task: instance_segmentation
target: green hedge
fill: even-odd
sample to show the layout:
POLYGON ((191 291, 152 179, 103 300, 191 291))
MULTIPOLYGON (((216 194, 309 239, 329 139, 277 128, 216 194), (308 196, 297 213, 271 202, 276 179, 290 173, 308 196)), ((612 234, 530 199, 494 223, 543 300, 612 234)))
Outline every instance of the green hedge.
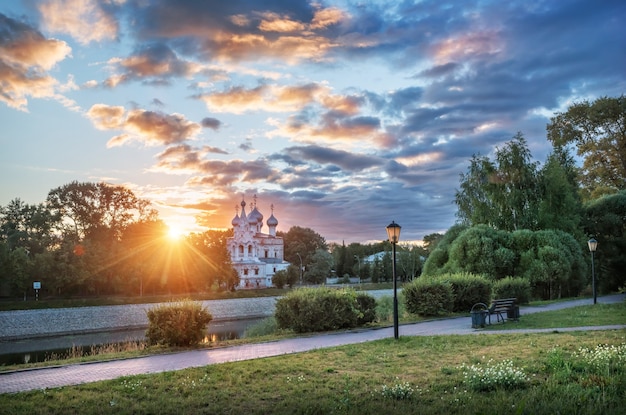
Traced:
POLYGON ((495 282, 493 286, 494 298, 517 298, 518 304, 528 304, 530 301, 532 291, 530 281, 524 278, 519 278, 507 277, 495 282))
POLYGON ((375 316, 375 301, 367 300, 368 294, 357 293, 352 289, 333 289, 323 287, 319 288, 303 288, 292 291, 276 301, 275 317, 279 328, 284 329, 290 329, 298 333, 336 330, 355 327, 374 320, 375 316))
POLYGON ((207 333, 207 326, 213 318, 207 309, 202 307, 200 303, 189 300, 181 301, 158 305, 147 311, 147 315, 149 324, 146 335, 149 344, 159 344, 169 346, 192 346, 197 344, 203 340, 207 333))
POLYGON ((454 300, 454 296, 451 284, 448 282, 436 279, 432 279, 418 278, 403 286, 403 292, 405 300, 406 310, 410 313, 422 316, 435 316, 452 312, 454 300))
POLYGON ((492 293, 492 283, 485 276, 468 273, 458 273, 454 274, 446 274, 437 277, 434 279, 450 283, 453 292, 454 298, 452 309, 453 312, 469 312, 475 303, 489 303, 492 293))

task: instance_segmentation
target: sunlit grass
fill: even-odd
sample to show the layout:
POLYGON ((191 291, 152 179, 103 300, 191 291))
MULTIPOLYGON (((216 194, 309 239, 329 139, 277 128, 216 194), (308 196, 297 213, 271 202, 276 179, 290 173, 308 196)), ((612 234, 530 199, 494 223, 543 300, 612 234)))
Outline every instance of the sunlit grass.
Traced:
POLYGON ((405 337, 317 350, 311 352, 148 375, 122 377, 114 380, 64 388, 0 395, 0 409, 11 414, 138 413, 181 414, 186 413, 227 414, 426 414, 506 413, 552 414, 557 413, 588 413, 621 414, 623 410, 626 368, 623 363, 612 367, 611 377, 600 375, 577 353, 585 348, 593 352, 598 344, 612 345, 617 349, 626 343, 626 330, 617 331, 528 334, 502 334, 486 336, 447 336, 405 337), (507 376, 488 372, 489 388, 469 387, 462 368, 492 359, 494 368, 509 358, 506 368, 522 371, 526 380, 513 388, 498 383, 507 376), (553 350, 559 350, 563 365, 554 364, 553 350), (563 367, 573 368, 567 374, 563 367))

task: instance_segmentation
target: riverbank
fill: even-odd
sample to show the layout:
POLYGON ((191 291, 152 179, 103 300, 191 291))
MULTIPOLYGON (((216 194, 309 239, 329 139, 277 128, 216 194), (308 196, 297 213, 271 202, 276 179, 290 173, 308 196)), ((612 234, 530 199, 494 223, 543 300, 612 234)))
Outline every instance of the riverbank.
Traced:
MULTIPOLYGON (((6 342, 31 338, 39 338, 65 336, 79 333, 84 334, 102 332, 111 332, 147 328, 148 322, 146 311, 159 304, 131 304, 127 305, 47 309, 4 311, 0 312, 0 342, 6 342)), ((249 298, 214 300, 202 301, 203 306, 207 308, 213 316, 213 323, 244 319, 258 319, 272 316, 275 310, 275 302, 279 297, 257 297, 249 298)), ((375 298, 393 295, 393 290, 375 290, 366 292, 375 298)))

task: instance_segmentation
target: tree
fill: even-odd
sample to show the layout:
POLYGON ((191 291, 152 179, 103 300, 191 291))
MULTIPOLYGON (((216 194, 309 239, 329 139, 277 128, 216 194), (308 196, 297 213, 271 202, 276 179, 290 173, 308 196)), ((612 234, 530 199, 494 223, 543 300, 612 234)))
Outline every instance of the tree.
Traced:
POLYGON ((317 284, 323 283, 330 274, 333 264, 333 258, 331 254, 325 250, 321 249, 317 249, 311 259, 310 265, 307 269, 307 271, 304 275, 305 280, 310 283, 317 284))
POLYGON ((482 275, 493 280, 499 280, 508 276, 524 278, 530 282, 535 297, 545 299, 550 299, 578 295, 585 285, 585 264, 580 245, 571 234, 558 230, 547 230, 533 231, 526 229, 511 232, 496 230, 485 225, 478 225, 461 231, 456 237, 450 236, 451 242, 447 242, 445 238, 427 260, 424 273, 430 275, 438 275, 446 273, 469 273, 482 275), (438 268, 434 269, 431 261, 437 261, 438 268))
POLYGON ((434 250, 436 249, 438 245, 441 241, 443 239, 444 235, 439 233, 431 233, 433 234, 425 235, 423 238, 424 245, 423 246, 427 256, 434 250))
POLYGON ((301 258, 303 267, 307 269, 311 263, 315 254, 318 249, 327 250, 327 245, 324 238, 313 230, 309 228, 305 228, 297 226, 292 226, 287 233, 277 232, 277 236, 282 237, 284 242, 284 259, 290 263, 299 265, 301 258))
POLYGON ((421 274, 423 265, 422 258, 424 258, 426 253, 422 247, 406 243, 402 243, 397 251, 397 275, 404 281, 409 281, 417 277, 421 274))
POLYGON ((575 145, 579 156, 584 157, 581 179, 584 190, 584 199, 589 200, 604 194, 610 194, 626 188, 626 96, 622 96, 616 98, 604 97, 598 99, 593 102, 585 101, 571 105, 565 113, 559 113, 553 117, 547 126, 548 138, 555 146, 575 145))
POLYGON ((596 254, 596 271, 601 292, 611 292, 626 287, 626 275, 624 271, 626 267, 626 189, 614 194, 604 196, 588 202, 584 205, 585 215, 584 227, 587 235, 592 236, 599 242, 596 254))
POLYGON ((474 226, 480 224, 485 224, 499 229, 511 231, 524 228, 535 229, 537 221, 537 206, 538 202, 537 181, 537 163, 532 161, 531 154, 526 141, 521 133, 517 133, 512 140, 506 143, 503 147, 496 150, 494 162, 488 158, 474 155, 470 161, 470 165, 466 174, 461 174, 460 181, 460 190, 456 190, 455 199, 458 209, 457 214, 463 224, 474 226))
POLYGON ((550 156, 540 172, 540 179, 539 183, 541 198, 538 210, 538 229, 559 229, 574 235, 581 235, 582 203, 578 194, 578 185, 570 172, 574 171, 573 162, 563 149, 556 149, 550 156))
POLYGON ((139 199, 128 189, 122 186, 115 186, 104 183, 74 182, 54 189, 49 192, 46 202, 51 211, 70 224, 70 228, 65 227, 79 241, 87 237, 102 239, 107 238, 119 239, 124 228, 133 222, 155 218, 156 214, 147 201, 139 199))

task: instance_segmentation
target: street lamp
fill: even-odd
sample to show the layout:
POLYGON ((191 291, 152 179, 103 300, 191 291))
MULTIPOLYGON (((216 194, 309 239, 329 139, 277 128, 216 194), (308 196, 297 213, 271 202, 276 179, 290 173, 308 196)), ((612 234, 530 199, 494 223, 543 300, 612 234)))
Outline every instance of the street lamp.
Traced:
POLYGON ((396 263, 396 245, 399 241, 401 226, 392 221, 392 223, 386 227, 387 232, 389 241, 392 245, 392 269, 393 287, 394 295, 393 299, 394 327, 394 338, 397 339, 399 338, 398 320, 398 311, 397 288, 396 263))
POLYGON ((597 248, 598 242, 593 238, 591 238, 588 242, 588 246, 590 253, 591 251, 592 267, 592 281, 593 301, 595 305, 597 302, 597 294, 595 280, 594 258, 594 254, 597 248))
POLYGON ((300 263, 300 280, 302 286, 303 284, 303 266, 302 259, 299 253, 297 253, 295 254, 299 257, 300 263))

